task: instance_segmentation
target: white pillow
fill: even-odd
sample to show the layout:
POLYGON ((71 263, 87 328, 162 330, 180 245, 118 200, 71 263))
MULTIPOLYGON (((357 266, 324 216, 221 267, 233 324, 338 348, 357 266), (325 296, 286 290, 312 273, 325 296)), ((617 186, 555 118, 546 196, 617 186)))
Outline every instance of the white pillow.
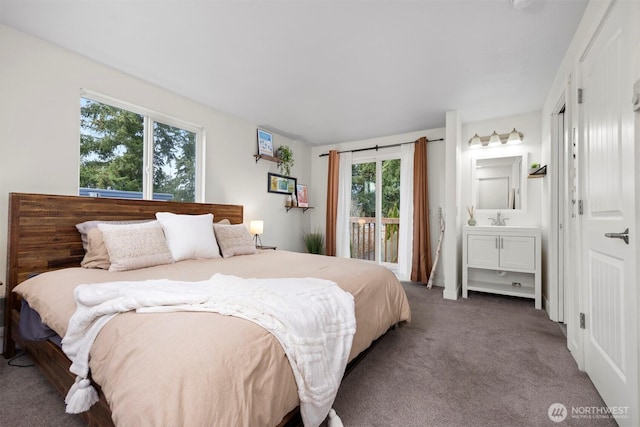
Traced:
POLYGON ((171 263, 174 261, 167 245, 163 230, 157 221, 125 225, 101 224, 97 225, 102 234, 111 264, 108 271, 123 271, 171 263))
POLYGON ((219 258, 221 257, 213 229, 213 214, 195 215, 181 215, 165 212, 157 212, 156 217, 164 230, 168 246, 174 260, 178 261, 190 259, 207 258, 219 258))

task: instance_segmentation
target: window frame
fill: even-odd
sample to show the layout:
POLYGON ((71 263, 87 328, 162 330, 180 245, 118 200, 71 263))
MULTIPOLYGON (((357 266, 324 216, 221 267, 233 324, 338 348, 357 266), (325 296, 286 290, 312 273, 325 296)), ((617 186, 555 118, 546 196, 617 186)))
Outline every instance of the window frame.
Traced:
MULTIPOLYGON (((205 171, 204 164, 206 133, 204 127, 197 124, 130 103, 119 99, 90 90, 82 88, 80 92, 80 98, 83 98, 132 112, 143 117, 143 155, 142 200, 153 200, 153 176, 154 122, 183 129, 195 134, 195 174, 195 189, 194 202, 199 203, 204 203, 205 185, 205 171)), ((80 185, 80 161, 78 161, 78 192, 80 185)), ((80 131, 80 122, 78 127, 80 131)))

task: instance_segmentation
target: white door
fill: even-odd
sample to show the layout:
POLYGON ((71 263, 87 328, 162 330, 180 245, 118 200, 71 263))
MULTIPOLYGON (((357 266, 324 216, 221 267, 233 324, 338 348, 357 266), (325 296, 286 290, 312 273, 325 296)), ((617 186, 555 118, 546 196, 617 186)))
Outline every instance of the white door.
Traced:
POLYGON ((638 233, 632 226, 635 220, 634 194, 633 110, 630 102, 633 83, 631 73, 633 62, 629 39, 631 27, 627 19, 630 15, 629 2, 619 1, 613 7, 592 43, 581 59, 580 69, 584 99, 581 124, 584 147, 583 188, 584 212, 581 225, 584 242, 582 253, 583 276, 585 280, 582 310, 586 317, 584 343, 585 369, 608 406, 627 408, 625 412, 615 418, 620 425, 638 425, 638 341, 636 295, 636 246, 632 237, 627 244, 623 239, 605 237, 605 233, 619 233, 629 228, 630 233, 638 233))

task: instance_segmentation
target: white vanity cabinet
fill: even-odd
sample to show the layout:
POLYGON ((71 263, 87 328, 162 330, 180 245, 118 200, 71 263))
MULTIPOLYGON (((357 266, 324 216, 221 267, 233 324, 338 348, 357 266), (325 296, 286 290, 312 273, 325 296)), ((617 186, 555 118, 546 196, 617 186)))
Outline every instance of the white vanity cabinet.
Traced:
POLYGON ((469 290, 523 297, 535 299, 535 308, 541 309, 541 232, 539 228, 531 227, 501 226, 465 226, 463 232, 463 297, 467 299, 469 290))

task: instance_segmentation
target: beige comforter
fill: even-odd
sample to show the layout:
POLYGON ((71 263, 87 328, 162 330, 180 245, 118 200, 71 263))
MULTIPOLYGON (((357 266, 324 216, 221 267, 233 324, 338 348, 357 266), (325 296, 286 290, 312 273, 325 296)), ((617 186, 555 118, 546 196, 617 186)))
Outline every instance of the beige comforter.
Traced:
MULTIPOLYGON (((274 426, 299 403, 293 374, 283 350, 275 338, 259 326, 243 319, 210 313, 187 313, 139 314, 128 312, 117 316, 108 323, 97 337, 91 352, 90 366, 93 380, 101 386, 110 406, 115 424, 119 426, 179 426, 274 426)), ((56 271, 37 276, 20 284, 16 289, 42 317, 43 321, 61 336, 65 335, 69 319, 75 310, 73 290, 78 284, 126 280, 143 280, 157 278, 194 281, 206 279, 216 272, 248 278, 299 277, 316 277, 334 281, 354 296, 357 328, 351 351, 350 361, 395 323, 410 319, 410 311, 405 293, 394 275, 385 268, 359 261, 281 251, 262 251, 258 254, 225 259, 189 261, 126 272, 110 272, 102 270, 75 268, 56 271)))

